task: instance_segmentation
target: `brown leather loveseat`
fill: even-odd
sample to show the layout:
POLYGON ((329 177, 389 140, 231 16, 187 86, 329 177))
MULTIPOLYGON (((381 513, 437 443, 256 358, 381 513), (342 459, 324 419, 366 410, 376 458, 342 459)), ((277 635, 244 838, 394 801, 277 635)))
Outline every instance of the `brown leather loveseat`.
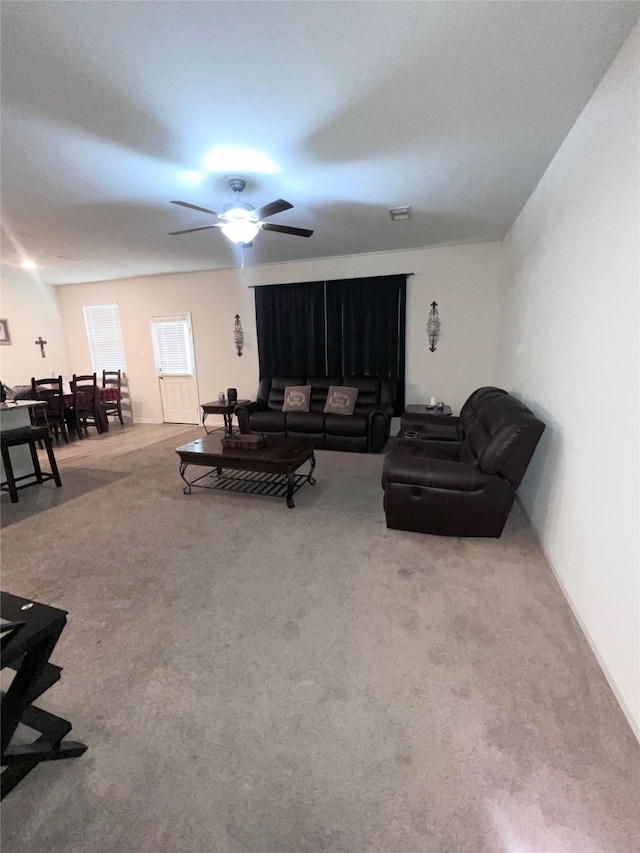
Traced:
POLYGON ((387 526, 391 528, 449 536, 500 537, 514 500, 515 492, 522 479, 545 426, 523 403, 500 389, 486 388, 473 393, 463 408, 460 418, 447 425, 438 416, 432 425, 423 423, 417 438, 399 439, 395 448, 385 459, 382 478, 387 526))
POLYGON ((396 381, 384 378, 351 376, 339 378, 280 377, 261 379, 256 402, 236 406, 235 410, 241 433, 260 433, 313 438, 315 448, 334 450, 366 452, 381 452, 388 439, 397 389, 396 381), (323 413, 330 385, 356 387, 358 391, 354 412, 350 415, 323 413), (309 412, 282 411, 286 387, 311 385, 309 412))

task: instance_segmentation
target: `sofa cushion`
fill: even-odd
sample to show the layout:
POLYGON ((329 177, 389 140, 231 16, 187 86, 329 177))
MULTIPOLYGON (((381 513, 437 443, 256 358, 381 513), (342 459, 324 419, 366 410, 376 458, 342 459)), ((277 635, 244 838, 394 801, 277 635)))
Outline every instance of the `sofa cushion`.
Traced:
POLYGON ((330 386, 328 392, 324 412, 341 415, 353 415, 356 401, 359 389, 345 386, 330 386))
POLYGON ((285 432, 286 428, 286 414, 279 411, 259 411, 251 413, 249 421, 251 431, 278 432, 285 432))
POLYGON ((303 433, 309 433, 320 434, 324 432, 324 427, 325 415, 321 412, 304 412, 292 411, 287 413, 286 422, 287 434, 293 431, 303 433))
POLYGON ((377 405, 381 402, 380 397, 381 379, 374 377, 345 377, 342 385, 357 388, 358 390, 358 404, 362 406, 373 406, 377 405))
POLYGON ((361 415, 353 415, 349 417, 344 417, 343 415, 327 414, 325 421, 325 432, 327 435, 346 436, 366 436, 367 432, 367 416, 361 415))
POLYGON ((330 377, 322 377, 320 378, 307 378, 306 382, 311 386, 311 398, 310 411, 315 412, 323 412, 327 397, 329 387, 333 385, 338 386, 342 385, 342 379, 338 377, 334 378, 330 377))
POLYGON ((304 377, 297 377, 289 378, 277 377, 272 379, 268 397, 268 407, 272 410, 281 412, 284 401, 285 389, 290 386, 299 386, 305 384, 304 377))
POLYGON ((309 411, 311 388, 310 384, 309 385, 287 386, 285 390, 284 400, 282 408, 282 412, 301 412, 306 413, 309 411))

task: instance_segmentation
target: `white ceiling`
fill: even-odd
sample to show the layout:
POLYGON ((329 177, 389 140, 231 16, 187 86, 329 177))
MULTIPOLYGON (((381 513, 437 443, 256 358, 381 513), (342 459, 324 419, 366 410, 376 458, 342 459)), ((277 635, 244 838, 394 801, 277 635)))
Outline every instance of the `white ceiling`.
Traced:
POLYGON ((616 54, 638 15, 638 2, 264 2, 29 2, 2 2, 2 164, 3 270, 15 277, 22 256, 36 258, 43 281, 55 284, 237 266, 233 248, 217 229, 176 237, 166 232, 213 223, 211 217, 167 203, 178 198, 219 211, 233 196, 225 180, 230 173, 248 178, 244 199, 257 207, 282 196, 295 206, 269 221, 315 229, 310 240, 271 232, 258 235, 246 263, 262 263, 502 239, 616 54), (204 153, 221 145, 257 151, 277 164, 277 174, 264 174, 243 163, 210 174, 198 185, 185 185, 183 172, 200 170, 204 153), (392 223, 387 208, 411 204, 413 215, 410 222, 392 223))

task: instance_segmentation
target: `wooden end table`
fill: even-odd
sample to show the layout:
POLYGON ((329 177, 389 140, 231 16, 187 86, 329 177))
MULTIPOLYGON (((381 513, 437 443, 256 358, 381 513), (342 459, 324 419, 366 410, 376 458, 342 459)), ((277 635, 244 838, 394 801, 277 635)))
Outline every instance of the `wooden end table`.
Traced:
POLYGON ((446 405, 440 410, 434 406, 423 404, 410 405, 406 406, 404 414, 415 416, 418 415, 431 415, 452 416, 452 410, 450 406, 446 405))
POLYGON ((217 415, 222 414, 224 419, 224 430, 226 435, 231 435, 233 431, 233 414, 237 405, 249 403, 250 401, 246 399, 239 399, 232 403, 229 402, 223 403, 216 401, 201 404, 202 412, 202 424, 207 434, 211 434, 213 430, 209 431, 206 426, 205 422, 208 415, 215 414, 217 415))
POLYGON ((175 449, 180 458, 180 475, 186 484, 182 492, 190 495, 193 487, 267 495, 277 497, 286 497, 287 506, 292 509, 295 505, 293 496, 305 482, 315 485, 313 474, 315 467, 314 445, 310 438, 297 438, 281 436, 267 436, 265 445, 258 449, 226 448, 219 436, 209 435, 175 449), (185 475, 189 465, 203 466, 211 469, 190 482, 185 475), (307 474, 296 474, 297 470, 308 460, 311 468, 307 474))

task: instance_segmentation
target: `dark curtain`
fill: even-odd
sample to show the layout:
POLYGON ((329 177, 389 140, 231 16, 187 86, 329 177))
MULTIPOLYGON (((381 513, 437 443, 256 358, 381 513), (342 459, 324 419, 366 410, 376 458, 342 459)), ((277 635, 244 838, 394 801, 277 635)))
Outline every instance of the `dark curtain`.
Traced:
POLYGON ((406 274, 356 279, 256 287, 255 291, 260 377, 320 377, 367 376, 397 380, 396 415, 404 412, 405 332, 406 274))
POLYGON ((286 285, 258 286, 255 291, 257 331, 260 377, 320 377, 326 375, 325 338, 324 281, 286 285))
POLYGON ((326 282, 327 338, 327 354, 328 376, 368 376, 393 379, 398 382, 398 393, 396 399, 396 414, 402 413, 404 407, 405 336, 406 274, 326 282))

